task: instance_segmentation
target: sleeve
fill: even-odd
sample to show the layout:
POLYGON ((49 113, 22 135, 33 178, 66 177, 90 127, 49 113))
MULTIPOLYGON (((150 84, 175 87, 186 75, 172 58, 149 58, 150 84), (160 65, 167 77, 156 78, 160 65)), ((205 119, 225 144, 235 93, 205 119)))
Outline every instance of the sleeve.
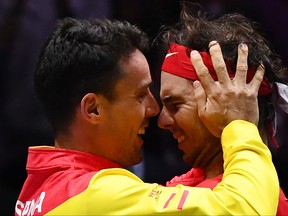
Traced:
POLYGON ((257 127, 250 123, 237 120, 229 124, 224 130, 221 138, 223 147, 225 169, 222 181, 212 190, 208 188, 201 188, 184 186, 180 184, 174 187, 166 187, 156 184, 145 183, 132 173, 124 169, 109 169, 100 171, 92 178, 88 187, 85 191, 65 202, 51 213, 51 215, 60 215, 64 213, 67 215, 88 215, 275 215, 278 203, 279 193, 279 185, 277 175, 271 159, 271 155, 269 150, 263 143, 258 133, 257 127))

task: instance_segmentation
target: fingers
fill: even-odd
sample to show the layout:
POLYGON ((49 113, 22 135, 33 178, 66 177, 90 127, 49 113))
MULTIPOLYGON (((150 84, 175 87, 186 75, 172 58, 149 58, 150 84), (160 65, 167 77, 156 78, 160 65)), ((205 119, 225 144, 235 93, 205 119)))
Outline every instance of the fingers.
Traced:
POLYGON ((206 92, 211 92, 212 88, 213 90, 214 81, 211 76, 207 68, 204 64, 201 55, 195 50, 193 50, 190 54, 190 60, 194 67, 198 77, 202 85, 206 92))
MULTIPOLYGON (((237 87, 240 88, 245 88, 246 84, 247 75, 248 69, 248 47, 246 44, 242 43, 238 45, 238 56, 236 70, 235 76, 234 80, 237 87)), ((265 70, 263 65, 260 65, 257 69, 255 74, 249 85, 249 90, 252 92, 258 93, 258 91, 264 76, 265 70)))
POLYGON ((214 68, 216 72, 218 80, 221 83, 229 83, 230 81, 226 66, 222 53, 219 43, 216 41, 211 41, 209 45, 209 50, 214 68))
POLYGON ((250 83, 250 89, 254 92, 258 93, 259 88, 263 80, 265 72, 265 69, 263 65, 259 65, 257 69, 253 78, 250 83))
POLYGON ((193 82, 194 92, 194 97, 197 103, 198 112, 199 114, 200 115, 205 112, 206 102, 207 99, 206 94, 201 84, 198 80, 197 80, 193 82))
POLYGON ((246 84, 246 80, 248 68, 248 62, 247 64, 248 54, 248 48, 246 44, 241 43, 241 44, 238 45, 238 56, 236 70, 235 77, 234 79, 238 86, 241 87, 245 86, 246 84))
POLYGON ((209 44, 210 49, 210 53, 214 68, 218 77, 218 81, 213 80, 207 68, 204 64, 201 55, 196 51, 192 51, 190 57, 192 63, 198 76, 199 80, 193 82, 195 98, 198 106, 198 115, 207 128, 214 136, 219 137, 223 128, 232 121, 236 119, 242 119, 253 123, 257 125, 259 118, 258 104, 257 97, 258 91, 264 75, 264 67, 260 65, 250 83, 246 83, 246 79, 248 70, 248 47, 244 44, 239 44, 238 49, 237 68, 234 79, 230 79, 222 53, 220 46, 215 40, 209 44))

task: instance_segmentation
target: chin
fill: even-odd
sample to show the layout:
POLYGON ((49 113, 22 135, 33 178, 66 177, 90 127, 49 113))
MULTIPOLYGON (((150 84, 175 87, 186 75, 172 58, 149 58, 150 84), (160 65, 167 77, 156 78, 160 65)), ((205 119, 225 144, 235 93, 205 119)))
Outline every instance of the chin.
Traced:
POLYGON ((138 164, 142 162, 143 158, 142 152, 140 156, 138 159, 135 164, 138 164))
POLYGON ((128 167, 136 165, 142 162, 143 157, 141 153, 138 157, 131 158, 131 160, 126 162, 128 162, 128 166, 127 164, 128 167))

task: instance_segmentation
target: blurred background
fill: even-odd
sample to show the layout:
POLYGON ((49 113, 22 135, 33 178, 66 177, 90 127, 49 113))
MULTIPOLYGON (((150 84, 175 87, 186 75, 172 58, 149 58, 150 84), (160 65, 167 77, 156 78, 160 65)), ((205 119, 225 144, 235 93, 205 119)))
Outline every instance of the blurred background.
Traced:
MULTIPOLYGON (((180 9, 180 0, 68 0, 0 0, 0 90, 1 97, 0 116, 0 142, 1 146, 0 155, 0 215, 13 215, 14 209, 18 194, 26 177, 25 169, 28 146, 39 145, 53 145, 53 136, 49 125, 35 97, 33 87, 33 72, 41 46, 57 20, 64 17, 89 18, 113 18, 128 21, 139 26, 153 39, 162 25, 170 25, 178 20, 180 9)), ((283 58, 284 64, 288 64, 288 0, 201 0, 192 2, 198 2, 204 7, 206 11, 218 15, 230 12, 239 12, 259 23, 262 30, 266 37, 271 42, 276 52, 283 58)), ((140 165, 130 168, 145 181, 163 184, 174 176, 179 175, 190 168, 183 163, 176 143, 170 133, 157 128, 157 118, 153 118, 147 133, 148 135, 143 149, 145 159, 140 165)), ((286 143, 284 150, 280 152, 282 160, 278 160, 278 152, 273 155, 275 161, 280 170, 280 184, 286 188, 286 197, 287 193, 288 171, 287 166, 287 136, 288 132, 287 127, 282 127, 281 134, 282 143, 286 143)), ((151 73, 155 83, 153 91, 158 100, 160 62, 156 54, 152 52, 148 59, 151 67, 151 73)), ((288 123, 287 115, 283 114, 280 121, 288 123)))

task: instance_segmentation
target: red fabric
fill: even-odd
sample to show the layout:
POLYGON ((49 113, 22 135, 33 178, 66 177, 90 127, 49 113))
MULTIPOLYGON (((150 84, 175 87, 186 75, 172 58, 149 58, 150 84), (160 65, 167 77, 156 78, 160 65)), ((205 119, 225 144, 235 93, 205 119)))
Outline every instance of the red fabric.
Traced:
MULTIPOLYGON (((193 80, 199 80, 199 79, 193 66, 190 59, 189 54, 192 50, 184 46, 174 43, 172 43, 170 47, 162 65, 162 71, 176 75, 182 77, 193 80)), ((206 52, 199 52, 202 57, 203 61, 205 65, 208 69, 213 79, 217 81, 217 76, 213 66, 210 54, 206 52)), ((271 93, 271 88, 265 77, 261 84, 259 90, 259 95, 267 95, 271 93)), ((256 67, 252 67, 248 69, 247 78, 248 84, 252 79, 256 71, 256 67)), ((227 64, 227 68, 230 78, 234 77, 235 73, 230 69, 229 64, 227 64)))
MULTIPOLYGON (((44 147, 30 147, 29 150, 27 165, 26 167, 28 175, 20 194, 18 200, 25 204, 28 201, 39 199, 40 195, 45 191, 45 198, 43 202, 41 214, 36 211, 33 215, 43 215, 45 214, 70 198, 80 193, 86 189, 92 177, 100 170, 107 168, 120 168, 121 166, 104 158, 94 155, 88 153, 65 149, 44 147)), ((21 209, 22 213, 24 210, 24 206, 18 205, 16 204, 17 208, 21 209)))
POLYGON ((181 175, 182 176, 176 176, 172 179, 171 180, 166 182, 166 186, 173 187, 179 184, 182 184, 188 186, 194 186, 205 180, 205 174, 203 170, 199 168, 194 168, 192 169, 186 173, 181 175))
MULTIPOLYGON (((221 174, 211 179, 205 179, 205 173, 202 169, 198 168, 192 168, 191 170, 186 173, 179 176, 174 177, 174 178, 166 183, 166 186, 175 186, 178 184, 180 184, 188 186, 194 186, 199 187, 210 188, 211 190, 222 180, 223 174, 221 174)), ((280 187, 279 202, 277 212, 277 216, 283 216, 288 215, 288 201, 283 192, 281 188, 280 187)))

